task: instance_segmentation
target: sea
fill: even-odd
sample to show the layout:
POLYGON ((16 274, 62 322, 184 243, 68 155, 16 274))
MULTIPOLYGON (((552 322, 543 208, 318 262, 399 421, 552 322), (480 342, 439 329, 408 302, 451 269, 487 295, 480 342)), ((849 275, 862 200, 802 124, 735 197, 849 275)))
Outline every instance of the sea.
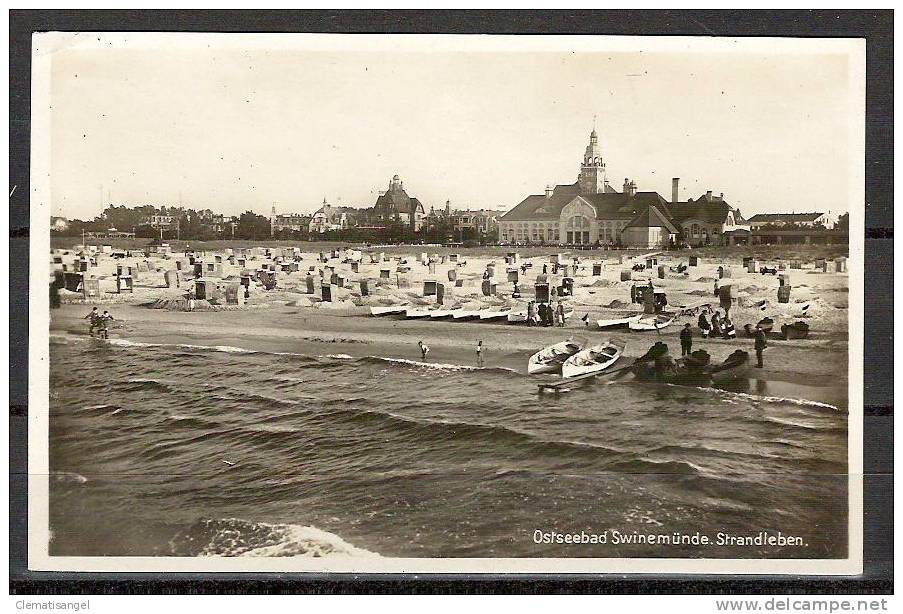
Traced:
POLYGON ((51 338, 50 461, 50 555, 231 556, 560 557, 844 558, 847 553, 847 407, 832 396, 797 386, 776 387, 749 380, 730 390, 638 383, 629 375, 590 380, 558 393, 543 392, 525 372, 527 355, 507 357, 524 369, 429 363, 394 357, 252 352, 238 347, 150 344, 115 338, 108 342, 66 336, 51 338), (553 535, 595 535, 591 543, 559 542, 553 535), (719 542, 719 535, 746 537, 742 544, 719 542))

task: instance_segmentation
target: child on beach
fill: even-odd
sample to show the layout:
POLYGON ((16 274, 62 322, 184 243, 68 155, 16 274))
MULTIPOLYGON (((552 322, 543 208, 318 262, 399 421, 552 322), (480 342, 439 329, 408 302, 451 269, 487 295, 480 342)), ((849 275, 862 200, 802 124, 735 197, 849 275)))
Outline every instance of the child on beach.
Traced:
POLYGON ((483 341, 479 340, 476 348, 477 356, 477 366, 482 368, 483 364, 483 353, 482 355, 483 347, 483 341))

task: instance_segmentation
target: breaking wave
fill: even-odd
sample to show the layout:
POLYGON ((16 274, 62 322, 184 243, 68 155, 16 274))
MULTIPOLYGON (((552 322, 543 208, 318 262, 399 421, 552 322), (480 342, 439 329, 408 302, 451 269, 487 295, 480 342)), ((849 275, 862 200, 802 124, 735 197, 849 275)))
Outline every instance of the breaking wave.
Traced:
POLYGON ((496 366, 486 367, 445 363, 433 363, 401 358, 395 358, 375 356, 368 356, 360 359, 361 362, 378 363, 387 363, 399 365, 405 365, 419 368, 446 371, 475 371, 488 372, 511 373, 519 373, 516 369, 496 366))
POLYGON ((255 522, 234 518, 219 519, 203 519, 177 534, 169 543, 172 555, 179 556, 246 557, 332 557, 337 556, 376 557, 380 554, 350 544, 337 535, 312 526, 255 522))

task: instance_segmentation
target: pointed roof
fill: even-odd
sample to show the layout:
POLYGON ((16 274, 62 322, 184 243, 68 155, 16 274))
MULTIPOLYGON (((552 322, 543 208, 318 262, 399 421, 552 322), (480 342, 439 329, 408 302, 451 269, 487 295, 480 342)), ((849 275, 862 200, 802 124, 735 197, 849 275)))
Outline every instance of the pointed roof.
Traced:
POLYGON ((627 223, 626 228, 637 227, 645 228, 658 227, 665 228, 671 234, 675 234, 679 231, 655 205, 651 205, 633 218, 627 223))
POLYGON ((704 194, 699 199, 682 202, 671 203, 671 212, 674 218, 679 222, 687 220, 699 220, 703 222, 716 224, 724 222, 730 212, 734 213, 735 223, 740 224, 745 223, 740 213, 721 197, 713 197, 709 202, 704 194))
POLYGON ((629 220, 650 206, 655 206, 666 216, 671 217, 667 202, 656 192, 637 192, 634 196, 614 191, 597 194, 579 194, 572 186, 567 185, 556 187, 548 198, 543 194, 529 196, 502 217, 501 221, 547 221, 560 219, 562 209, 578 197, 595 208, 597 219, 610 220, 629 220))

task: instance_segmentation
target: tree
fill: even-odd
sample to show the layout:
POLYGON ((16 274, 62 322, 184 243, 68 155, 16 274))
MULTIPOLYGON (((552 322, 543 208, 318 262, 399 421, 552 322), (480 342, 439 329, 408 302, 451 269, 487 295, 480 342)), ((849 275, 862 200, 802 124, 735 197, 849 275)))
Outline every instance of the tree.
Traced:
POLYGON ((844 213, 838 217, 837 221, 835 225, 835 229, 844 230, 849 230, 849 221, 850 217, 849 213, 844 213))
POLYGON ((246 211, 240 215, 237 227, 235 233, 235 238, 246 239, 257 239, 259 240, 271 238, 271 227, 270 220, 266 217, 256 214, 252 211, 246 211))

